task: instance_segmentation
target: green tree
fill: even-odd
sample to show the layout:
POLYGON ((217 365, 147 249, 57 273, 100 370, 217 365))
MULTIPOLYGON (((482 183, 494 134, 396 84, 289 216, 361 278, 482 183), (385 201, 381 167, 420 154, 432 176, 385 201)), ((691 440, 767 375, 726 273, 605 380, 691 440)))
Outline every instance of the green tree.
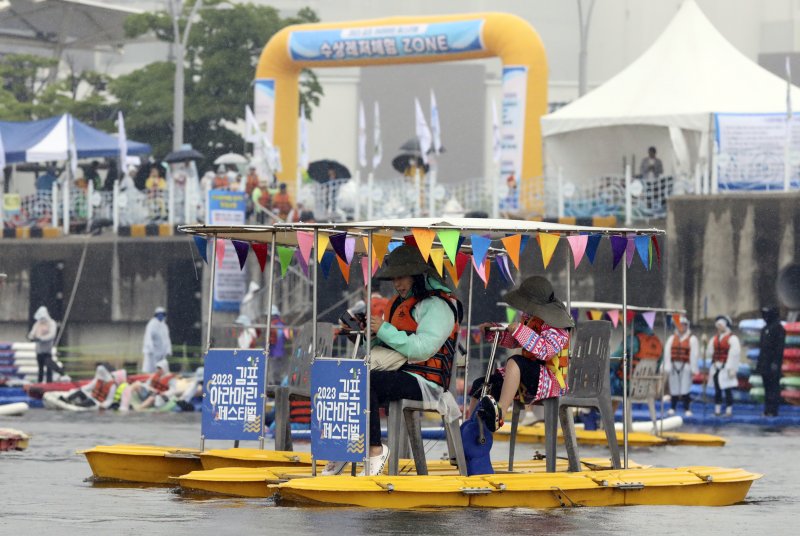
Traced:
MULTIPOLYGON (((217 0, 205 3, 192 27, 186 48, 185 119, 185 140, 212 160, 220 154, 233 151, 241 152, 243 141, 238 135, 226 128, 223 124, 242 118, 245 105, 253 101, 252 80, 261 51, 271 36, 288 25, 318 21, 316 14, 306 7, 292 17, 282 18, 277 10, 271 7, 248 4, 227 5, 219 9, 217 0)), ((171 150, 173 102, 174 65, 168 62, 154 63, 111 82, 109 86, 124 113, 129 137, 150 142, 156 155, 163 155, 171 150)), ((126 31, 130 38, 150 33, 170 44, 174 37, 172 21, 167 12, 132 15, 126 22, 126 31)), ((319 103, 322 89, 313 71, 303 73, 300 89, 301 104, 309 111, 319 103)), ((186 16, 194 4, 189 2, 183 6, 184 12, 179 28, 183 31, 186 16)))

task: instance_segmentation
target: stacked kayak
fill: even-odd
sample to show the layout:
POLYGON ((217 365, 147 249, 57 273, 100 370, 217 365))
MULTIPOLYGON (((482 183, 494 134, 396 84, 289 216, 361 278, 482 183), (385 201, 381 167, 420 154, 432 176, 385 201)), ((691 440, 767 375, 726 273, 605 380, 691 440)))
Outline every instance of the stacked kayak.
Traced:
POLYGON ((800 322, 794 322, 785 324, 786 334, 786 343, 784 353, 784 358, 782 367, 781 392, 781 396, 787 403, 795 405, 800 405, 800 322))

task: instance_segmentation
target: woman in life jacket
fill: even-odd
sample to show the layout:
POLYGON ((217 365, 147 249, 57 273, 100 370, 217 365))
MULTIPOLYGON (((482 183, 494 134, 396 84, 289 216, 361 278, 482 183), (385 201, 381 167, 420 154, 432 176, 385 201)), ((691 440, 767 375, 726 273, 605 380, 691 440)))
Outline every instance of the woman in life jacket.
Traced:
POLYGON ((723 395, 725 399, 725 416, 730 417, 732 413, 733 399, 733 389, 738 386, 737 374, 741 357, 741 346, 738 337, 732 333, 732 322, 729 316, 721 315, 715 319, 715 326, 717 333, 711 338, 706 349, 706 359, 711 361, 708 373, 707 386, 713 386, 715 393, 715 416, 721 416, 721 407, 723 395))
MULTIPOLYGON (((645 359, 658 361, 662 358, 663 350, 663 345, 660 339, 654 334, 653 330, 641 314, 637 314, 632 323, 632 336, 628 334, 627 351, 631 374, 641 360, 645 359)), ((611 361, 611 379, 610 383, 612 396, 621 398, 623 394, 623 376, 622 359, 611 361)), ((622 356, 622 341, 612 356, 622 356)), ((612 405, 615 412, 620 403, 619 400, 613 400, 612 405)), ((630 384, 630 374, 627 380, 630 384)))
POLYGON ((684 410, 686 417, 693 416, 690 407, 690 393, 693 375, 698 373, 699 345, 697 337, 691 332, 689 320, 686 316, 680 315, 675 323, 675 331, 667 340, 664 350, 664 371, 668 376, 671 401, 671 409, 667 411, 669 415, 674 415, 679 401, 683 401, 684 410))
POLYGON ((100 409, 108 409, 113 403, 116 390, 116 381, 105 365, 97 365, 94 378, 90 382, 66 396, 63 400, 76 406, 85 407, 92 407, 96 406, 100 409))
POLYGON ((160 407, 176 394, 176 385, 177 381, 175 375, 169 372, 169 365, 165 358, 156 363, 156 370, 145 383, 136 382, 132 385, 132 389, 142 402, 140 404, 132 403, 133 409, 138 410, 146 409, 153 406, 160 407))
MULTIPOLYGON (((479 400, 485 377, 478 378, 472 385, 469 415, 480 404, 479 414, 484 418, 489 429, 493 431, 503 425, 502 412, 508 410, 516 397, 527 405, 545 399, 564 395, 567 389, 566 375, 567 369, 570 331, 574 326, 573 319, 562 302, 556 298, 552 285, 545 277, 533 276, 524 279, 518 288, 510 291, 504 297, 504 301, 510 306, 522 312, 521 321, 509 323, 504 332, 486 332, 486 341, 494 341, 495 335, 500 337, 499 346, 510 349, 521 348, 521 352, 508 358, 504 366, 490 376, 489 395, 479 400)), ((484 324, 484 328, 500 324, 484 324)))
MULTIPOLYGON (((387 446, 381 443, 379 408, 394 400, 407 399, 429 402, 434 408, 443 400, 442 393, 448 389, 455 352, 461 312, 461 305, 431 266, 425 261, 417 248, 409 245, 402 245, 391 252, 382 266, 375 275, 375 279, 392 281, 397 294, 389 303, 383 316, 373 315, 369 324, 374 337, 373 349, 383 346, 403 355, 406 360, 397 367, 392 365, 392 370, 377 370, 373 367, 370 373, 370 398, 369 441, 370 475, 380 474, 390 454, 387 446)), ((323 475, 339 474, 345 466, 345 462, 330 462, 323 475)), ((457 414, 458 408, 451 408, 457 414)))

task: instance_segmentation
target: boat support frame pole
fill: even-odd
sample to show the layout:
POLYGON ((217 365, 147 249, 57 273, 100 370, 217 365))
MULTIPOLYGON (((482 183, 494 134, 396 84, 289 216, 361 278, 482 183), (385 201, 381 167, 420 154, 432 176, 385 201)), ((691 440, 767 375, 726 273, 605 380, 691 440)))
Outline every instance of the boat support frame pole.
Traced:
POLYGON ((471 346, 472 311, 473 289, 473 275, 474 271, 470 268, 469 273, 468 304, 467 321, 466 351, 464 373, 464 398, 462 406, 462 420, 466 422, 466 413, 469 402, 469 392, 468 375, 471 346))
MULTIPOLYGON (((623 338, 622 359, 623 381, 623 468, 628 470, 628 417, 627 413, 628 409, 627 398, 628 400, 627 392, 628 384, 627 380, 628 376, 627 339, 627 263, 622 261, 622 292, 623 298, 622 302, 623 306, 623 338)), ((631 323, 631 332, 633 332, 633 326, 631 323)))
MULTIPOLYGON (((262 411, 265 411, 267 395, 268 375, 270 359, 270 338, 272 315, 272 311, 274 288, 274 265, 276 242, 276 234, 274 230, 271 234, 270 256, 269 260, 268 285, 269 289, 268 291, 266 313, 266 326, 265 348, 264 355, 265 359, 264 376, 264 391, 262 394, 262 411)), ((265 419, 262 418, 262 429, 259 441, 259 449, 263 450, 265 441, 266 427, 265 419)))
MULTIPOLYGON (((208 302, 208 316, 206 330, 205 349, 207 354, 211 347, 211 334, 213 315, 213 304, 215 283, 217 246, 217 238, 215 234, 212 237, 211 267, 208 302)), ((200 452, 204 451, 204 444, 205 438, 201 433, 201 439, 200 452)))
POLYGON ((366 350, 365 361, 367 373, 366 382, 366 410, 367 440, 365 443, 364 472, 365 476, 370 474, 370 444, 369 439, 370 419, 375 418, 381 419, 378 411, 374 417, 371 414, 370 378, 371 344, 371 322, 372 314, 371 305, 372 283, 373 251, 373 230, 369 229, 367 236, 368 237, 367 252, 368 263, 367 280, 366 319, 365 348, 366 350))
MULTIPOLYGON (((317 321, 318 303, 317 298, 318 276, 318 264, 317 260, 318 256, 319 240, 319 229, 315 227, 314 232, 313 254, 314 258, 309 260, 313 262, 312 283, 312 356, 311 361, 312 367, 317 355, 317 321)), ((316 461, 312 450, 311 458, 312 472, 313 477, 317 476, 316 461)))

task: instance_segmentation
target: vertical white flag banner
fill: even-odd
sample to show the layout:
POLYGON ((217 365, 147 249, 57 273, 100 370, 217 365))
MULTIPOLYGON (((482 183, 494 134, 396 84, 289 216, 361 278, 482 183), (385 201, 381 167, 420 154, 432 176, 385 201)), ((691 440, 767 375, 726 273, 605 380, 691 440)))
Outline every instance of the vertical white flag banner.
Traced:
POLYGON ((69 162, 73 180, 77 177, 78 161, 73 118, 70 114, 67 115, 68 123, 68 142, 69 162))
POLYGON ((420 105, 419 100, 415 97, 415 130, 419 143, 421 156, 424 163, 427 164, 427 153, 431 146, 432 140, 432 135, 425 118, 420 105))
POLYGON ((358 120, 358 162, 361 167, 366 167, 367 163, 366 150, 366 122, 363 102, 359 101, 358 120))
POLYGON ((501 157, 501 142, 500 127, 498 118, 496 102, 493 99, 492 104, 492 139, 493 143, 492 154, 492 159, 495 164, 499 164, 501 157))
POLYGON ((259 127, 255 116, 249 105, 246 105, 245 114, 245 131, 244 138, 246 142, 255 143, 259 143, 259 127))
POLYGON ((118 137, 119 159, 119 166, 120 176, 123 177, 127 175, 127 157, 128 149, 125 125, 124 122, 124 117, 122 111, 118 111, 118 137))
POLYGON ((309 153, 308 136, 307 117, 304 105, 300 116, 299 133, 299 164, 302 169, 308 169, 309 163, 309 153))
POLYGON ((438 108, 434 92, 431 88, 430 96, 431 108, 431 125, 433 148, 436 154, 440 154, 442 149, 441 136, 441 131, 438 108))
POLYGON ((382 146, 380 122, 380 111, 379 104, 376 100, 374 104, 374 119, 373 142, 373 154, 372 165, 374 170, 379 166, 382 160, 382 146))

